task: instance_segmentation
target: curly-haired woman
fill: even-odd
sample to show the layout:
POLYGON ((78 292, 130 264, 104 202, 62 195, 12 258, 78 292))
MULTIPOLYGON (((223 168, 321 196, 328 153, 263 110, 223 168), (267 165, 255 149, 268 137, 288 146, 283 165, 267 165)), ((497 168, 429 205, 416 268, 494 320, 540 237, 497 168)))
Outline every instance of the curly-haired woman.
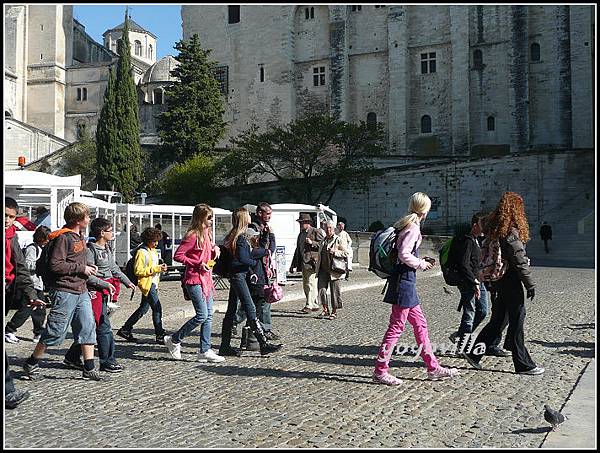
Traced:
MULTIPOLYGON (((508 266, 506 272, 502 278, 493 283, 494 289, 497 293, 490 321, 481 331, 474 344, 484 343, 487 348, 491 346, 495 338, 501 334, 503 321, 507 312, 509 320, 507 340, 512 346, 512 357, 516 373, 532 375, 538 375, 544 373, 544 368, 536 366, 528 352, 524 342, 525 298, 523 290, 524 285, 527 292, 527 298, 533 300, 535 293, 535 284, 532 278, 524 244, 529 240, 529 229, 522 197, 514 192, 505 192, 498 205, 488 218, 486 235, 491 240, 498 240, 500 244, 502 257, 507 260, 508 266)), ((481 369, 480 361, 483 355, 475 353, 476 349, 470 353, 463 355, 474 368, 481 369)))

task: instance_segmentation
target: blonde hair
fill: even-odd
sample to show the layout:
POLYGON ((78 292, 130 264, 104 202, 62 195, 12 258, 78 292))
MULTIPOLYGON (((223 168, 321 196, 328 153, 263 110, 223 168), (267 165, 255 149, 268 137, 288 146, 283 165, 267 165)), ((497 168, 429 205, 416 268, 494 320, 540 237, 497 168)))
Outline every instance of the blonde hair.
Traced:
POLYGON ((85 219, 85 217, 90 215, 90 212, 88 206, 82 203, 77 202, 73 202, 66 207, 64 212, 64 216, 65 222, 67 226, 71 226, 85 219))
POLYGON ((234 256, 236 252, 236 243, 239 236, 246 233, 246 231, 251 221, 250 214, 247 209, 242 207, 243 208, 237 208, 232 214, 232 224, 233 226, 226 236, 224 240, 224 245, 229 248, 234 256))
POLYGON ((407 214, 398 220, 394 225, 395 228, 401 231, 410 224, 418 222, 419 215, 429 212, 431 205, 431 201, 427 194, 421 192, 417 192, 410 196, 407 214))
MULTIPOLYGON (((199 248, 201 248, 204 242, 204 234, 206 227, 204 223, 208 216, 210 215, 214 216, 212 208, 208 205, 203 203, 200 203, 195 206, 193 211, 192 218, 190 225, 186 233, 186 236, 195 233, 197 237, 197 243, 199 248)), ((212 241, 212 231, 210 228, 208 232, 211 243, 212 241)))

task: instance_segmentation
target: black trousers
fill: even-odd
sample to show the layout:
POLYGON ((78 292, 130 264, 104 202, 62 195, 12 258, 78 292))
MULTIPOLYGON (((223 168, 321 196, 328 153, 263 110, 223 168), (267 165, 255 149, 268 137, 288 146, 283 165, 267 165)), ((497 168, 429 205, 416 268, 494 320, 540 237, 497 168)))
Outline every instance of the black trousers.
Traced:
MULTIPOLYGON (((34 335, 40 335, 43 329, 46 317, 46 308, 37 308, 34 310, 28 306, 28 299, 21 294, 21 306, 6 325, 6 332, 16 333, 19 327, 23 326, 27 319, 31 316, 33 324, 33 331, 34 335)), ((46 301, 43 291, 38 290, 38 299, 46 301)))
MULTIPOLYGON (((526 371, 537 367, 528 352, 524 342, 525 298, 522 284, 516 273, 509 271, 502 279, 496 282, 497 294, 490 321, 482 330, 477 337, 475 343, 483 343, 489 348, 501 333, 505 316, 508 315, 508 328, 506 341, 512 346, 512 355, 514 367, 516 372, 526 371)), ((471 353, 472 358, 479 361, 482 356, 471 353)))
MULTIPOLYGON (((505 315, 501 326, 500 331, 496 337, 491 342, 490 346, 493 348, 499 348, 502 338, 502 336, 508 325, 509 318, 508 313, 505 309, 504 311, 505 315)), ((503 310, 496 301, 497 297, 497 291, 494 289, 490 289, 488 293, 490 296, 492 315, 495 310, 503 310)), ((512 346, 509 338, 506 334, 503 348, 508 351, 512 350, 512 346)))

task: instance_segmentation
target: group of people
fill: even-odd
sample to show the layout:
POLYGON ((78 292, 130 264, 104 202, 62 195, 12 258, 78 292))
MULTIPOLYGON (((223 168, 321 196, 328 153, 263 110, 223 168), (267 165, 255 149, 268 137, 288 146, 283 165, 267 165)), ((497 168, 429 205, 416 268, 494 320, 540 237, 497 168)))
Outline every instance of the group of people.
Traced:
MULTIPOLYGON (((474 369, 482 369, 480 362, 483 355, 502 356, 511 355, 516 373, 530 375, 544 374, 544 368, 537 366, 529 354, 524 342, 525 299, 524 286, 527 298, 533 300, 535 293, 535 287, 524 245, 529 239, 529 230, 522 197, 515 192, 505 192, 501 198, 495 210, 488 215, 480 212, 474 215, 468 232, 458 233, 453 239, 448 258, 450 266, 456 269, 460 281, 457 285, 461 295, 459 307, 464 311, 458 331, 449 336, 451 341, 461 343, 460 353, 474 369), (499 243, 500 255, 507 269, 497 281, 480 281, 480 241, 484 236, 499 243), (484 344, 485 348, 464 351, 464 345, 470 340, 470 336, 487 315, 487 293, 492 293, 492 314, 489 323, 480 331, 475 340, 475 344, 484 344), (499 347, 503 330, 508 326, 504 347, 508 352, 499 347)), ((440 365, 432 349, 425 318, 416 289, 416 270, 428 271, 435 265, 435 259, 428 257, 420 258, 418 251, 422 239, 420 229, 431 207, 431 201, 425 193, 417 192, 411 196, 407 214, 394 225, 398 233, 396 238, 397 264, 389 279, 384 301, 393 305, 389 325, 380 347, 373 375, 373 381, 388 385, 399 385, 402 381, 389 373, 389 361, 407 320, 410 322, 430 379, 451 378, 459 374, 457 368, 446 368, 440 365)))
MULTIPOLYGON (((173 258, 185 265, 182 287, 185 298, 191 301, 196 314, 170 336, 162 326, 162 309, 158 293, 160 276, 168 267, 159 260, 157 246, 164 236, 160 229, 149 227, 142 231, 133 262, 134 278, 129 278, 114 261, 110 245, 114 232, 110 220, 98 217, 90 223, 90 210, 82 203, 71 203, 64 211, 65 227, 51 233, 45 225, 36 228, 33 244, 23 253, 16 237, 14 223, 19 208, 15 200, 7 197, 5 201, 5 299, 8 308, 16 299, 24 301, 5 329, 5 339, 12 338, 28 317, 33 317, 36 346, 24 365, 25 375, 32 380, 42 378, 39 364, 48 346, 62 345, 70 325, 75 339, 64 358, 65 365, 81 371, 83 379, 98 381, 101 377, 94 363, 94 346, 98 347, 100 371, 115 373, 125 369, 118 362, 109 313, 109 303, 116 301, 122 285, 142 293, 140 305, 116 333, 126 341, 136 342, 133 332, 134 325, 151 309, 157 344, 164 344, 174 360, 181 360, 182 340, 200 328, 199 361, 221 363, 227 356, 240 356, 243 352, 230 345, 237 324, 244 319, 235 312, 243 312, 249 329, 257 340, 261 355, 278 352, 284 345, 271 343, 279 338, 272 330, 271 307, 266 298, 267 289, 275 277, 271 263, 276 243, 275 236, 269 225, 272 209, 267 202, 260 203, 252 216, 246 208, 237 208, 232 215, 232 227, 220 248, 212 236, 213 209, 204 203, 195 206, 189 227, 173 258), (212 309, 215 292, 212 268, 221 261, 221 274, 227 275, 230 284, 227 310, 221 329, 222 338, 218 353, 211 349, 212 309), (47 255, 46 279, 36 275, 44 249, 47 255), (89 224, 92 240, 86 243, 84 236, 89 224)), ((495 211, 488 215, 479 212, 472 218, 470 231, 457 237, 450 255, 462 277, 459 286, 463 316, 459 330, 450 337, 454 341, 464 341, 487 316, 487 293, 492 293, 492 314, 490 322, 479 333, 475 342, 485 344, 489 355, 508 355, 499 346, 503 329, 509 325, 504 348, 510 350, 517 374, 542 374, 544 369, 535 365, 524 344, 523 327, 525 315, 524 284, 529 299, 533 299, 535 290, 524 245, 530 237, 522 199, 517 193, 507 192, 502 197, 495 211), (480 239, 483 235, 498 240, 508 269, 501 279, 493 283, 480 281, 478 275, 480 239)), ((398 385, 402 381, 389 373, 389 359, 407 321, 412 325, 430 379, 453 378, 459 370, 441 366, 432 350, 426 319, 416 289, 416 270, 428 271, 436 265, 431 257, 420 258, 418 250, 422 240, 421 228, 431 207, 431 200, 425 193, 417 192, 409 200, 408 213, 394 224, 398 233, 396 241, 397 263, 383 300, 392 305, 390 320, 379 349, 372 378, 376 383, 398 385)), ((301 227, 290 271, 301 270, 306 303, 301 313, 321 312, 317 318, 335 319, 342 304, 340 285, 351 269, 351 241, 342 224, 326 221, 318 228, 312 226, 310 214, 300 214, 298 221, 301 227)), ((29 395, 14 388, 5 353, 6 407, 15 407, 29 395)), ((482 354, 466 351, 463 356, 475 369, 481 369, 482 354)))

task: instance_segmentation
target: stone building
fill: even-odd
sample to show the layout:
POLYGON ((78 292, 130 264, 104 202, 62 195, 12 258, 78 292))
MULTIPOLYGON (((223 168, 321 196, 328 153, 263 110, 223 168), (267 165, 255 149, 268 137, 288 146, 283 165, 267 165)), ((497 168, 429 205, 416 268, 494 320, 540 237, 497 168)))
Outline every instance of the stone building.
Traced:
POLYGON ((266 128, 269 123, 288 123, 307 111, 322 110, 350 122, 380 122, 384 124, 391 154, 397 156, 434 157, 486 154, 492 152, 522 153, 530 150, 593 148, 594 7, 589 5, 504 6, 500 5, 465 6, 323 5, 241 5, 182 5, 183 39, 198 33, 202 45, 213 50, 211 57, 217 60, 227 103, 228 135, 221 144, 253 124, 266 128))
MULTIPOLYGON (((5 5, 5 39, 4 43, 5 65, 4 91, 5 95, 5 139, 4 156, 5 168, 16 168, 18 156, 24 156, 27 163, 36 161, 67 146, 77 140, 83 127, 94 133, 98 121, 108 80, 109 67, 117 62, 116 45, 122 34, 123 24, 104 32, 104 45, 97 42, 85 32, 85 26, 73 18, 73 5, 30 5, 5 5)), ((156 64, 156 36, 130 19, 130 36, 133 72, 140 92, 145 91, 144 76, 156 64)), ((149 129, 143 123, 141 129, 149 129)))

